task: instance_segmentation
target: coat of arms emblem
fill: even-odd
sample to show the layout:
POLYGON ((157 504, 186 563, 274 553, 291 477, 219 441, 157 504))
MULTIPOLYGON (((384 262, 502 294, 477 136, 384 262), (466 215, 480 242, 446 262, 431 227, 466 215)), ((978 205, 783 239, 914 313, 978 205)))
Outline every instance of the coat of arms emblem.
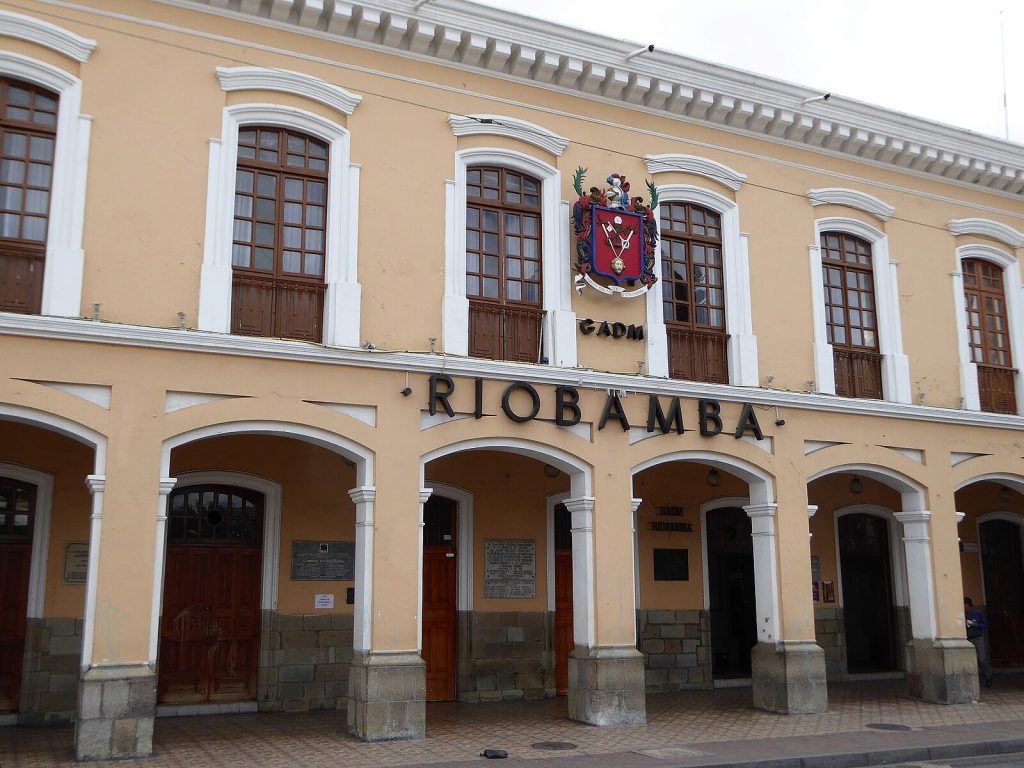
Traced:
POLYGON ((607 188, 592 186, 585 194, 583 184, 587 169, 579 167, 574 174, 574 187, 579 197, 573 208, 573 224, 576 237, 577 263, 576 290, 581 294, 586 284, 604 293, 630 297, 644 293, 658 280, 654 274, 655 252, 658 239, 657 223, 654 218, 653 207, 657 205, 657 190, 649 180, 647 186, 651 196, 651 206, 646 205, 642 196, 629 197, 630 185, 623 175, 613 174, 607 177, 607 188), (610 282, 604 285, 593 278, 594 274, 610 282), (641 287, 631 290, 626 287, 640 281, 641 287))

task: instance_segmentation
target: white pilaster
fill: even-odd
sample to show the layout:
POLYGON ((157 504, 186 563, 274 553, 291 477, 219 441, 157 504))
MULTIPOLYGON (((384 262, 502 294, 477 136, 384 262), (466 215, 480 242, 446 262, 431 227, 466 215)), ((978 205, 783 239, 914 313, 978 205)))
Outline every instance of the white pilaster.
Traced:
POLYGON ((827 330, 825 312, 825 302, 820 249, 818 245, 810 245, 808 250, 812 295, 813 350, 815 377, 814 391, 826 394, 835 394, 834 359, 833 350, 827 339, 827 330))
POLYGON ((912 635, 914 639, 934 640, 937 635, 937 627, 930 545, 929 524, 931 513, 925 510, 894 513, 895 519, 902 524, 909 591, 912 635))
POLYGON ((350 490, 349 495, 356 507, 355 522, 354 625, 353 647, 355 651, 369 651, 372 647, 373 556, 374 542, 374 502, 376 491, 374 486, 360 486, 350 490))
POLYGON ((781 640, 779 633, 779 597, 775 521, 778 505, 774 503, 745 505, 743 508, 752 522, 753 553, 754 557, 756 614, 758 642, 775 644, 781 640))
POLYGON ((592 495, 566 499, 565 504, 572 518, 573 586, 573 635, 576 644, 591 647, 596 645, 595 597, 594 580, 595 576, 593 518, 595 499, 592 495))
POLYGON ((168 478, 160 479, 158 487, 158 494, 156 514, 156 525, 154 549, 154 565, 149 652, 149 663, 156 665, 159 641, 159 627, 162 610, 162 603, 164 579, 164 568, 166 551, 167 498, 177 482, 176 478, 168 478))
POLYGON ((422 651, 422 626, 423 604, 423 563, 424 555, 423 530, 425 526, 424 505, 433 493, 433 488, 422 488, 419 494, 418 527, 418 559, 417 582, 417 649, 422 651))
POLYGON ((92 504, 90 530, 86 598, 84 610, 83 643, 81 665, 84 670, 91 666, 95 623, 97 585, 101 538, 105 476, 99 475, 88 475, 85 481, 92 496, 92 504))
POLYGON ((634 611, 639 610, 640 602, 640 584, 639 561, 638 513, 638 509, 642 502, 640 498, 631 498, 632 528, 633 575, 634 581, 634 611))

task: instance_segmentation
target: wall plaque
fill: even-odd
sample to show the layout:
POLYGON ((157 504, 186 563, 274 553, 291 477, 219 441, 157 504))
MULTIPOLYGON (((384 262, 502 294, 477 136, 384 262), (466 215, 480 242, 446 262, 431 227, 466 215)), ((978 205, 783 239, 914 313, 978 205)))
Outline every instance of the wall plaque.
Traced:
POLYGON ((354 541, 292 541, 291 580, 312 581, 339 581, 354 580, 354 541))
POLYGON ((536 553, 534 540, 500 539, 485 539, 485 594, 486 598, 504 599, 533 598, 536 594, 536 553))
POLYGON ((73 542, 67 544, 65 548, 64 579, 65 583, 86 583, 88 572, 88 543, 82 542, 73 542))

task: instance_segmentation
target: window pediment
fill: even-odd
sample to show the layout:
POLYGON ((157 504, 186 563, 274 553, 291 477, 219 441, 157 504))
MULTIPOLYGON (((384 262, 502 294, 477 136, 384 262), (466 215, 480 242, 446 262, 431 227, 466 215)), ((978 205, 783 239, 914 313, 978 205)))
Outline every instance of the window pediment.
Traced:
POLYGON ((228 68, 218 67, 216 71, 222 88, 226 92, 245 90, 267 90, 295 94, 320 103, 346 115, 351 115, 362 100, 362 96, 320 79, 301 73, 291 71, 258 67, 244 67, 228 68))
POLYGON ((652 175, 669 172, 681 172, 700 176, 721 184, 734 191, 738 191, 748 176, 719 162, 693 155, 669 154, 645 156, 648 173, 652 175))
POLYGON ((806 194, 812 206, 827 204, 839 205, 863 211, 884 222, 888 221, 892 216, 895 210, 894 206, 888 204, 869 194, 856 190, 844 188, 819 188, 808 190, 806 194))
POLYGON ((0 36, 11 37, 40 45, 60 53, 81 63, 86 62, 97 45, 96 41, 78 35, 54 24, 24 15, 0 10, 0 36))
POLYGON ((955 235, 976 235, 991 238, 1003 243, 1013 248, 1019 248, 1024 246, 1024 234, 1012 227, 993 220, 981 218, 967 218, 948 221, 948 230, 955 235))
POLYGON ((504 116, 484 114, 462 116, 453 114, 448 117, 454 136, 483 135, 496 135, 519 140, 544 150, 557 157, 561 155, 569 144, 570 140, 560 136, 538 125, 518 119, 504 116))

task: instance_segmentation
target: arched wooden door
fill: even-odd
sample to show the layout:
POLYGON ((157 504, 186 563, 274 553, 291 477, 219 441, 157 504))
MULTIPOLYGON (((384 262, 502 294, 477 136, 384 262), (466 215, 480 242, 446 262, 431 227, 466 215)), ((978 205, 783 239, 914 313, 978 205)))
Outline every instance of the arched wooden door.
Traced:
POLYGON ((843 612, 847 655, 847 671, 852 674, 898 670, 896 650, 897 638, 893 598, 888 523, 884 518, 868 514, 856 513, 840 516, 839 521, 839 552, 842 581, 843 612))
POLYGON ((457 550, 456 530, 457 502, 444 497, 432 495, 424 505, 422 644, 422 657, 426 664, 426 700, 431 701, 449 701, 456 699, 457 659, 457 550))
POLYGON ((741 507, 729 507, 707 511, 707 544, 709 591, 709 611, 712 653, 712 675, 714 679, 746 678, 751 676, 751 650, 757 642, 754 566, 750 518, 741 507))
POLYGON ((37 490, 34 485, 9 478, 0 478, 0 713, 16 712, 18 708, 23 664, 33 531, 37 490))
POLYGON ((1022 558, 1021 525, 1005 520, 990 520, 980 524, 980 534, 987 617, 989 625, 989 643, 992 665, 999 667, 1024 667, 1024 562, 1022 558))
POLYGON ((262 493, 226 485, 202 485, 175 489, 168 501, 168 535, 158 672, 158 701, 169 705, 252 700, 256 699, 261 617, 262 536, 264 501, 262 493))
POLYGON ((555 612, 555 672, 556 694, 565 696, 568 692, 568 658, 574 647, 573 622, 573 571, 571 525, 571 514, 563 503, 555 506, 554 518, 555 612))

